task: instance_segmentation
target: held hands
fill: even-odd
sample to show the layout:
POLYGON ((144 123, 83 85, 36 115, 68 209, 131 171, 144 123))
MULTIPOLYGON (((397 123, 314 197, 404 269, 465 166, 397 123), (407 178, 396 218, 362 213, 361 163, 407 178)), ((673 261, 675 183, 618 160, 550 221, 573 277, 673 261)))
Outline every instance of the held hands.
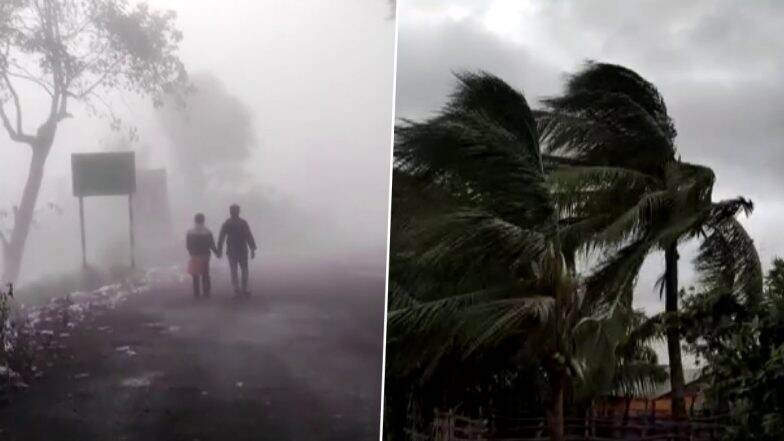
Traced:
POLYGON ((255 259, 256 250, 255 252, 255 250, 251 250, 251 255, 250 253, 251 259, 255 259))

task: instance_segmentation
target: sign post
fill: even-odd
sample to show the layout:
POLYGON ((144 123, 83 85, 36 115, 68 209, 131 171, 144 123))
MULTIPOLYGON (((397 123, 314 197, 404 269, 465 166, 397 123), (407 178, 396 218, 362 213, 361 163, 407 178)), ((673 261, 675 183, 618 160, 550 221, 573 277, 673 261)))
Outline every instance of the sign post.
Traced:
POLYGON ((80 225, 83 263, 83 267, 87 268, 86 247, 86 241, 83 198, 91 196, 102 196, 127 195, 129 206, 129 231, 131 267, 135 267, 134 233, 132 199, 136 189, 135 157, 134 152, 106 152, 102 153, 72 153, 72 167, 73 193, 79 200, 80 225))
POLYGON ((131 268, 135 268, 135 242, 134 231, 133 208, 133 195, 129 193, 128 198, 129 220, 129 234, 130 252, 131 268))
POLYGON ((86 246, 85 227, 84 218, 83 197, 78 197, 79 203, 80 228, 81 234, 81 243, 83 269, 87 269, 86 251, 86 246))

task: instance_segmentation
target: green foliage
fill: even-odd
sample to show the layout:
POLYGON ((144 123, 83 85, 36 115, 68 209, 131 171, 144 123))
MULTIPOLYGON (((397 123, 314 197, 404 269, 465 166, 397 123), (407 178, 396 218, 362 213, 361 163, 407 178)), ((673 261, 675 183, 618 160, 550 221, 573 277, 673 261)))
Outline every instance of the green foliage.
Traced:
POLYGON ((715 407, 729 412, 735 427, 727 437, 733 440, 773 441, 784 438, 784 330, 784 286, 781 282, 784 274, 784 260, 777 258, 765 279, 765 289, 761 296, 755 292, 757 287, 750 287, 748 293, 740 293, 736 281, 744 269, 726 265, 722 273, 726 276, 722 279, 711 279, 705 288, 687 300, 683 312, 687 340, 695 352, 705 363, 704 373, 710 380, 710 397, 715 407))

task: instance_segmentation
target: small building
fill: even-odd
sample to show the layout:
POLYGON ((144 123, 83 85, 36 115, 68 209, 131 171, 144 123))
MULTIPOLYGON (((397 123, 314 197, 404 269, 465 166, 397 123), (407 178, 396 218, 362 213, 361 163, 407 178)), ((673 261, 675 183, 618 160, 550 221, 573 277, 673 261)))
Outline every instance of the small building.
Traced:
MULTIPOLYGON (((636 416, 649 415, 657 417, 668 417, 672 415, 671 400, 671 388, 669 379, 658 384, 651 393, 645 396, 628 397, 618 396, 605 396, 595 407, 595 411, 600 415, 623 415, 636 416)), ((692 414, 701 410, 704 406, 705 388, 700 369, 684 369, 684 377, 686 385, 684 393, 684 399, 687 412, 692 414)))

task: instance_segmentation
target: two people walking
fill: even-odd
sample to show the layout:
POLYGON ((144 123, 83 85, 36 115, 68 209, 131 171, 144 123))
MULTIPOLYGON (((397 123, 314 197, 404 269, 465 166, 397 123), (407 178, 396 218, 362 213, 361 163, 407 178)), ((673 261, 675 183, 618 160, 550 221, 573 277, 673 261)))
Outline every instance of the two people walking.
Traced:
POLYGON ((194 218, 194 227, 187 232, 186 239, 186 247, 190 255, 190 260, 188 266, 188 273, 193 277, 193 293, 195 297, 209 297, 211 292, 211 284, 209 266, 212 253, 220 259, 223 253, 223 245, 226 244, 226 254, 228 259, 231 277, 231 282, 236 296, 244 295, 249 297, 248 282, 248 257, 254 259, 257 247, 251 230, 247 222, 240 217, 240 208, 236 203, 229 208, 230 216, 223 224, 220 231, 217 247, 212 233, 205 225, 205 216, 201 213, 196 214, 194 218))

